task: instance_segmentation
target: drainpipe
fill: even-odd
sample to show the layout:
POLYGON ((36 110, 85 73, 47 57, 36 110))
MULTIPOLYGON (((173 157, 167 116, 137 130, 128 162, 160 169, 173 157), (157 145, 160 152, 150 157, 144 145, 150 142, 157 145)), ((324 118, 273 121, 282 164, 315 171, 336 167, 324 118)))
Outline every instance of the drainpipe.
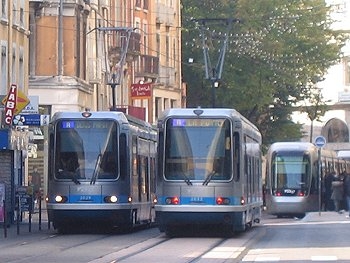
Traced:
POLYGON ((59 24, 58 29, 58 75, 61 76, 63 75, 63 0, 60 0, 59 9, 59 15, 58 20, 59 24))

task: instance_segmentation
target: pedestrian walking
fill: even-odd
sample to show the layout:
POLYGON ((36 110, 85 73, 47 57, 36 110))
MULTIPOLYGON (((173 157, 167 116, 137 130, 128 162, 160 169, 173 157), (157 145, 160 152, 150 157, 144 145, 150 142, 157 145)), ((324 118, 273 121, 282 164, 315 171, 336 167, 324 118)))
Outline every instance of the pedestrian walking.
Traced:
POLYGON ((332 192, 331 199, 333 200, 336 212, 341 213, 341 204, 343 200, 344 195, 344 191, 343 182, 337 174, 335 172, 334 178, 335 178, 332 183, 332 192))
POLYGON ((37 207, 40 200, 41 190, 41 177, 36 166, 33 167, 33 171, 31 174, 29 178, 29 186, 30 184, 33 188, 33 194, 35 207, 37 207))

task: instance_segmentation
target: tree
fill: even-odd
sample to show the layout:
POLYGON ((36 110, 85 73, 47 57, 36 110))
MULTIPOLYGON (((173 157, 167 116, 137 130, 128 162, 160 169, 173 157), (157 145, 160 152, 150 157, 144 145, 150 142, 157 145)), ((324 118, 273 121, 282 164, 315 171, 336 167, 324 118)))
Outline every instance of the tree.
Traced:
POLYGON ((326 103, 326 101, 323 101, 323 97, 321 91, 317 88, 313 86, 308 90, 310 93, 309 97, 308 95, 308 100, 303 108, 303 111, 307 113, 307 115, 311 122, 310 129, 310 142, 313 142, 313 125, 315 120, 320 122, 320 117, 321 117, 325 114, 329 107, 326 103))
MULTIPOLYGON (((188 107, 197 106, 210 107, 211 86, 209 81, 204 80, 203 58, 201 38, 193 18, 233 18, 242 21, 233 26, 229 39, 229 46, 226 55, 222 78, 220 87, 216 91, 216 99, 218 107, 232 107, 236 109, 258 126, 263 136, 263 140, 266 145, 279 140, 298 140, 303 136, 300 124, 292 123, 291 116, 295 105, 311 98, 310 83, 322 78, 329 67, 338 62, 341 54, 341 49, 345 42, 345 37, 342 33, 332 31, 330 27, 332 22, 328 15, 330 8, 326 6, 323 0, 239 0, 235 1, 223 0, 212 1, 206 0, 201 1, 183 0, 183 33, 182 38, 183 58, 193 57, 196 63, 190 65, 185 63, 183 73, 183 80, 188 83, 188 107)), ((210 46, 210 55, 215 59, 219 52, 222 30, 217 25, 207 29, 207 42, 210 46)))

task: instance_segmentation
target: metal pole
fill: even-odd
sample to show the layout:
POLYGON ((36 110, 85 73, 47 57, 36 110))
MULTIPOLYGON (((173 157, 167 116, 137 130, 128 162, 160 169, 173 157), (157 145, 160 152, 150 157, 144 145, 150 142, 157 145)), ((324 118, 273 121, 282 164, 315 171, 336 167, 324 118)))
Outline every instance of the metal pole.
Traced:
POLYGON ((115 111, 116 109, 116 97, 115 92, 116 84, 111 84, 112 94, 112 109, 110 110, 115 111))
POLYGON ((58 75, 61 76, 63 75, 63 0, 60 0, 59 7, 59 18, 58 16, 59 21, 58 34, 58 75))
POLYGON ((215 88, 216 90, 215 85, 215 80, 213 80, 211 81, 212 85, 212 107, 215 108, 216 106, 216 93, 215 88))
POLYGON ((322 192, 321 185, 321 178, 322 170, 321 172, 322 167, 321 162, 321 147, 319 147, 318 152, 318 179, 319 177, 318 184, 318 193, 319 209, 319 215, 321 215, 321 211, 322 205, 321 200, 322 202, 321 197, 321 193, 322 195, 321 190, 322 192))

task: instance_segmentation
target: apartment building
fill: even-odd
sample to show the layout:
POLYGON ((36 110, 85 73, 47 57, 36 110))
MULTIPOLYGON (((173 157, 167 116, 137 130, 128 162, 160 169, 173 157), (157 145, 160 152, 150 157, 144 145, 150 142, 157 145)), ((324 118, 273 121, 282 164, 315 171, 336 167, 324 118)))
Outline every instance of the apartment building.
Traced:
MULTIPOLYGON (((129 45, 129 49, 126 62, 123 66, 122 83, 116 91, 118 103, 122 108, 126 106, 140 117, 145 116, 144 119, 151 123, 155 124, 158 116, 163 109, 174 107, 184 107, 185 90, 182 85, 181 68, 181 12, 179 0, 157 0, 155 1, 145 0, 125 1, 114 1, 115 5, 111 13, 111 20, 116 28, 125 29, 132 29, 132 34, 129 45), (142 110, 145 111, 143 116, 142 110)), ((117 65, 119 69, 121 67, 119 62, 114 60, 113 65, 117 65)), ((114 56, 120 59, 118 55, 114 56)))
MULTIPOLYGON (((29 42, 27 70, 28 96, 37 97, 40 114, 50 115, 59 111, 83 111, 87 109, 95 111, 118 110, 155 124, 159 113, 167 108, 184 106, 183 99, 185 95, 181 80, 181 37, 180 0, 29 0, 28 24, 30 24, 28 38, 29 42)), ((35 167, 45 167, 47 162, 47 140, 45 136, 47 127, 40 127, 43 135, 38 137, 34 142, 38 149, 37 158, 29 158, 28 169, 29 175, 35 167)), ((43 185, 46 185, 47 171, 43 169, 43 185)))
POLYGON ((156 120, 158 116, 165 108, 186 107, 186 90, 184 84, 182 83, 181 44, 181 6, 179 0, 156 0, 156 19, 155 23, 156 29, 156 35, 155 48, 157 55, 159 58, 159 77, 156 82, 154 90, 154 116, 156 120))
POLYGON ((155 124, 158 114, 165 108, 182 106, 181 59, 180 1, 170 0, 134 0, 130 1, 122 0, 30 0, 30 23, 31 27, 30 46, 29 94, 39 96, 42 107, 50 114, 57 111, 75 110, 80 111, 86 108, 93 110, 108 110, 114 107, 155 124))
MULTIPOLYGON (((22 94, 26 94, 28 89, 28 76, 26 73, 28 70, 28 45, 29 27, 28 20, 29 8, 28 1, 24 0, 0 0, 0 47, 1 51, 0 64, 0 96, 2 101, 12 86, 22 94)), ((7 124, 4 120, 6 115, 4 106, 1 102, 0 113, 0 168, 0 201, 2 205, 4 199, 6 202, 6 209, 8 213, 8 218, 12 221, 15 207, 14 197, 17 186, 25 182, 24 175, 25 165, 23 165, 25 157, 25 153, 28 143, 28 132, 24 129, 17 129, 7 124)))

